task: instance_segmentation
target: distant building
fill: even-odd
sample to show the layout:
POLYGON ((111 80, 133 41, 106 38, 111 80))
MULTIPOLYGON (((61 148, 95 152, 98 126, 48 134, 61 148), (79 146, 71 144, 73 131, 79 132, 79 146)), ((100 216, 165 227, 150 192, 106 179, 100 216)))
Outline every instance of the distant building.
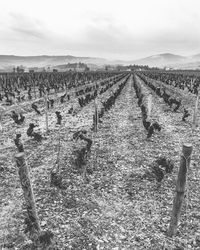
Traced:
POLYGON ((87 65, 83 63, 79 62, 80 63, 69 63, 66 65, 65 66, 65 70, 70 71, 82 72, 89 71, 89 69, 87 65))
POLYGON ((163 67, 165 68, 163 69, 168 71, 169 70, 173 70, 173 68, 169 67, 163 67))
POLYGON ((25 69, 23 66, 18 66, 15 68, 13 68, 13 72, 16 73, 24 73, 25 69))
MULTIPOLYGON (((106 65, 105 68, 106 71, 112 71, 117 70, 117 67, 112 65, 106 65)), ((118 70, 119 70, 119 69, 118 68, 118 70)))
POLYGON ((32 73, 40 71, 39 70, 39 68, 37 67, 30 67, 29 69, 29 73, 32 73))

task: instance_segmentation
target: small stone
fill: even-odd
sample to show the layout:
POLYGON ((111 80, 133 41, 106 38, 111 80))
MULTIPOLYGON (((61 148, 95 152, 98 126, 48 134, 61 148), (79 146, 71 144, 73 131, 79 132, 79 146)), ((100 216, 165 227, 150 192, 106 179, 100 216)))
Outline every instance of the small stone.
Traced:
POLYGON ((41 226, 44 226, 48 223, 46 221, 42 221, 41 224, 41 226))

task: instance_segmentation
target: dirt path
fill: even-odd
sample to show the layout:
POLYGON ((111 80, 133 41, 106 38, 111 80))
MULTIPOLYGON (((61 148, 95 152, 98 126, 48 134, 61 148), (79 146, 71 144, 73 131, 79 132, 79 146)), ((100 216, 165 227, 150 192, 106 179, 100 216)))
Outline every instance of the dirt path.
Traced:
MULTIPOLYGON (((146 141, 146 132, 143 127, 141 117, 141 111, 137 104, 137 100, 132 85, 132 78, 128 83, 117 100, 114 108, 106 114, 100 129, 95 138, 95 148, 93 149, 96 154, 92 163, 97 165, 96 170, 91 182, 96 188, 101 190, 100 194, 95 198, 103 215, 95 217, 99 224, 103 223, 107 225, 107 230, 104 230, 103 242, 100 249, 160 249, 165 245, 173 245, 172 241, 167 243, 166 233, 169 222, 177 172, 179 164, 181 143, 186 140, 185 136, 188 126, 178 121, 182 114, 174 115, 170 112, 165 113, 166 105, 159 99, 153 95, 153 109, 152 111, 162 126, 162 132, 154 135, 150 140, 146 141), (138 177, 143 170, 154 160, 159 156, 163 156, 174 161, 175 167, 173 175, 165 177, 160 189, 156 189, 156 183, 142 180, 138 177)), ((191 199, 191 206, 194 210, 197 205, 195 195, 191 199)), ((191 183, 196 183, 197 179, 191 179, 191 183)), ((187 227, 181 233, 186 235, 187 227)), ((193 228, 197 228, 196 224, 193 228)), ((183 222, 185 218, 183 215, 183 222)))

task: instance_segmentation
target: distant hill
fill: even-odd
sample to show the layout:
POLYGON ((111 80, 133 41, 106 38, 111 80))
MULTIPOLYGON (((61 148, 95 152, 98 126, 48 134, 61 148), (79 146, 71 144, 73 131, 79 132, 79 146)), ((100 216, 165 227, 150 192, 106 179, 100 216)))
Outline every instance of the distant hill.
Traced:
POLYGON ((132 63, 137 64, 147 65, 151 67, 161 67, 168 66, 179 63, 185 63, 183 62, 187 61, 187 57, 182 56, 178 55, 176 55, 168 53, 163 53, 165 54, 160 54, 154 55, 141 59, 133 61, 132 62, 132 63))
POLYGON ((200 54, 195 54, 197 55, 193 55, 191 58, 194 60, 200 60, 200 54))
POLYGON ((35 67, 41 68, 42 67, 48 67, 52 68, 58 66, 57 68, 59 69, 59 65, 63 65, 69 63, 76 63, 80 62, 89 65, 92 69, 96 69, 103 66, 110 64, 111 65, 128 65, 132 64, 141 65, 147 65, 150 67, 161 67, 159 68, 168 67, 178 69, 200 69, 200 54, 192 55, 187 57, 179 55, 168 53, 162 53, 164 54, 159 54, 136 60, 127 61, 117 60, 108 60, 103 58, 89 57, 76 57, 71 55, 57 56, 42 55, 40 56, 24 56, 4 55, 0 55, 0 71, 5 70, 10 70, 14 67, 22 65, 28 68, 35 67))
POLYGON ((69 55, 65 56, 50 56, 46 55, 36 56, 24 56, 4 55, 0 55, 0 69, 8 69, 8 68, 12 69, 13 67, 22 65, 26 67, 48 67, 70 63, 76 63, 80 62, 88 64, 92 64, 103 65, 107 63, 107 60, 102 58, 82 57, 77 57, 69 55))
POLYGON ((186 56, 177 55, 169 53, 162 53, 164 54, 160 54, 154 55, 144 58, 128 62, 132 64, 143 65, 147 65, 150 67, 161 67, 159 68, 167 67, 177 69, 200 69, 200 54, 198 54, 186 57, 186 56))

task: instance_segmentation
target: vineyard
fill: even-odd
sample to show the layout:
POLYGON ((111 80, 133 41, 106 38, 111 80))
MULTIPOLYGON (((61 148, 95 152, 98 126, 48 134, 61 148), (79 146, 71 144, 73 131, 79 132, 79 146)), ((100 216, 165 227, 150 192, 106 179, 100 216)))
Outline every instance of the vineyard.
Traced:
POLYGON ((118 250, 140 249, 165 250, 200 249, 200 198, 199 191, 200 187, 199 152, 200 145, 198 124, 199 116, 198 110, 200 77, 197 73, 152 71, 120 72, 91 72, 77 73, 73 72, 33 73, 1 73, 0 78, 0 192, 0 249, 27 249, 118 250))

